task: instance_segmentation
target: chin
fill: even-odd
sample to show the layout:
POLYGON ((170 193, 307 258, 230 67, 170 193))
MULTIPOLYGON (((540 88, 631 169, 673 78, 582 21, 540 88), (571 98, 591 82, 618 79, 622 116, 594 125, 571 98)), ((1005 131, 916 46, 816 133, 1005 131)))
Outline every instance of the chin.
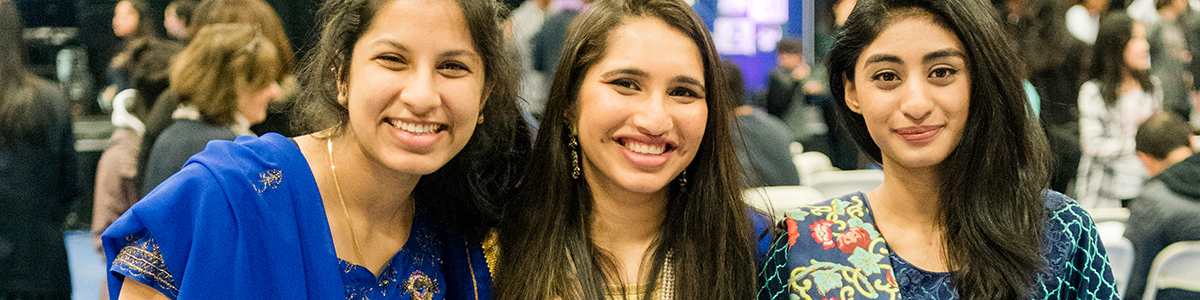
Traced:
POLYGON ((638 193, 655 193, 661 191, 666 188, 670 183, 674 182, 673 178, 664 179, 658 178, 638 178, 638 176, 630 176, 630 178, 626 180, 622 180, 621 185, 623 188, 631 192, 638 193))

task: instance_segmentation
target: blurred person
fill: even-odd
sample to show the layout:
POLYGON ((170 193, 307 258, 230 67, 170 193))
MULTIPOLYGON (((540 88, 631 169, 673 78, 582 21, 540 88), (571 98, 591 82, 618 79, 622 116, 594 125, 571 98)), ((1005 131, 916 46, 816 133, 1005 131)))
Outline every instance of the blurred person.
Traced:
POLYGON ((62 223, 77 192, 77 161, 68 100, 53 84, 38 77, 29 70, 21 20, 16 5, 10 0, 0 0, 0 54, 0 102, 0 203, 0 299, 71 299, 71 281, 62 223))
POLYGON ((532 119, 539 119, 544 108, 548 91, 547 80, 538 70, 534 69, 533 53, 531 39, 541 28, 544 21, 558 12, 555 7, 552 7, 554 0, 527 0, 513 11, 507 25, 512 36, 510 42, 520 60, 521 80, 521 87, 522 109, 525 114, 532 119))
MULTIPOLYGON (((530 141, 516 102, 516 70, 504 48, 499 3, 487 0, 348 0, 325 2, 319 12, 323 24, 319 40, 306 63, 298 127, 305 135, 290 139, 275 133, 212 143, 179 172, 132 207, 105 232, 104 243, 112 268, 108 277, 111 294, 130 299, 491 299, 491 277, 480 240, 499 217, 491 201, 504 197, 515 183, 530 141)), ((203 43, 221 29, 246 25, 214 24, 198 31, 192 46, 203 43)))
POLYGON ((114 129, 108 141, 109 146, 102 155, 96 168, 92 222, 92 232, 96 250, 102 253, 100 237, 104 230, 134 203, 141 198, 140 187, 134 180, 137 170, 137 155, 145 128, 141 119, 150 109, 160 94, 169 87, 169 69, 172 57, 183 49, 182 45, 174 42, 161 40, 143 40, 131 44, 119 57, 127 62, 118 70, 127 76, 133 84, 133 88, 122 91, 115 96, 113 112, 111 118, 114 129))
POLYGON ((1162 106, 1163 111, 1174 113, 1185 121, 1189 118, 1192 112, 1191 100, 1189 96, 1192 86, 1193 75, 1188 68, 1192 59, 1182 17, 1187 12, 1188 4, 1187 0, 1155 0, 1155 6, 1160 17, 1157 22, 1147 24, 1147 39, 1150 45, 1151 73, 1161 80, 1163 93, 1162 106))
POLYGON ((790 146, 793 140, 791 132, 783 121, 768 114, 760 108, 754 106, 746 99, 744 81, 739 67, 730 60, 722 60, 721 67, 730 99, 737 103, 741 100, 741 105, 734 108, 734 121, 730 128, 734 147, 742 169, 743 187, 778 186, 791 186, 800 185, 798 170, 793 162, 790 146))
MULTIPOLYGON (((1149 171, 1151 178, 1142 189, 1140 195, 1129 203, 1130 215, 1126 225, 1124 235, 1133 244, 1135 256, 1124 299, 1142 299, 1151 267, 1155 257, 1162 249, 1175 242, 1200 240, 1200 220, 1196 216, 1200 215, 1200 155, 1196 155, 1190 140, 1192 132, 1189 124, 1172 114, 1164 112, 1153 115, 1138 127, 1136 138, 1137 156, 1149 171)), ((1156 299, 1196 299, 1200 293, 1173 289, 1164 289, 1157 292, 1156 299)))
POLYGON ((1084 42, 1089 45, 1095 44, 1097 38, 1100 19, 1102 15, 1108 10, 1110 4, 1110 0, 1073 0, 1070 8, 1066 11, 1065 16, 1066 27, 1072 36, 1079 40, 1084 42))
POLYGON ((186 41, 190 39, 190 35, 188 31, 188 26, 191 21, 193 12, 199 1, 191 0, 176 0, 169 3, 164 12, 164 18, 163 25, 169 35, 175 40, 186 41))
POLYGON ((850 15, 835 44, 829 64, 830 86, 842 120, 862 149, 883 166, 884 181, 876 190, 856 192, 786 212, 786 233, 774 242, 767 266, 759 276, 766 281, 758 299, 1114 299, 1114 280, 1096 229, 1086 211, 1065 195, 1046 190, 1050 176, 1048 145, 1022 87, 1023 70, 1019 56, 988 3, 981 0, 861 1, 850 15))
POLYGON ((1080 117, 1080 132, 1081 156, 1075 188, 1075 196, 1083 207, 1090 208, 1105 207, 1124 207, 1123 203, 1136 196, 1146 177, 1146 170, 1137 159, 1134 138, 1138 124, 1154 113, 1161 110, 1162 93, 1158 79, 1149 74, 1150 60, 1145 28, 1141 23, 1134 20, 1122 11, 1115 11, 1107 14, 1100 23, 1100 33, 1096 42, 1088 81, 1081 86, 1078 101, 1080 117))
POLYGON ((543 88, 549 89, 552 84, 553 78, 559 69, 559 65, 562 55, 562 46, 566 37, 568 26, 576 16, 589 7, 593 0, 555 0, 551 9, 557 11, 545 18, 540 27, 530 39, 533 69, 541 73, 544 79, 543 88))
MULTIPOLYGON (((196 31, 209 24, 234 23, 256 24, 262 36, 275 47, 278 62, 273 70, 263 70, 277 75, 275 81, 279 82, 283 95, 279 98, 284 100, 268 104, 267 115, 263 122, 252 126, 250 130, 259 135, 268 132, 277 132, 285 136, 293 136, 285 109, 277 109, 288 106, 287 101, 289 95, 293 94, 295 78, 293 75, 294 53, 282 26, 282 22, 272 7, 262 0, 207 0, 198 3, 193 10, 188 29, 189 35, 194 36, 196 31)), ((174 123, 173 113, 179 108, 181 99, 172 86, 143 119, 146 129, 138 157, 138 177, 139 186, 147 186, 145 176, 150 153, 159 136, 174 123)), ((148 193, 150 189, 142 189, 142 194, 148 193)), ((196 153, 203 148, 197 148, 196 153)))
POLYGON ((142 191, 148 193, 162 182, 182 168, 189 157, 201 151, 211 140, 233 140, 240 135, 253 135, 248 126, 264 121, 268 102, 282 95, 277 81, 280 63, 275 45, 262 35, 257 25, 244 23, 225 23, 206 26, 199 31, 189 45, 175 58, 170 67, 171 88, 182 104, 172 113, 173 123, 159 135, 153 145, 147 160, 142 191))
POLYGON ((795 105, 807 105, 804 99, 806 95, 821 93, 823 89, 821 82, 808 80, 812 72, 812 67, 804 60, 802 43, 798 37, 783 37, 776 45, 777 66, 771 69, 765 98, 762 105, 769 114, 781 119, 786 118, 789 111, 795 105))
MULTIPOLYGON (((142 0, 121 0, 115 6, 112 21, 113 34, 122 39, 117 48, 119 53, 128 45, 138 40, 145 39, 157 39, 153 25, 148 4, 142 0)), ((116 72, 120 65, 119 57, 114 57, 113 61, 108 70, 110 85, 99 95, 101 107, 107 110, 111 109, 113 99, 118 92, 131 88, 133 84, 116 72)))
POLYGON ((749 299, 756 288, 754 276, 771 236, 770 217, 742 201, 738 162, 729 133, 734 102, 727 95, 718 56, 707 28, 693 9, 682 0, 601 0, 577 17, 567 32, 561 69, 556 73, 532 157, 517 194, 508 203, 498 231, 499 256, 496 271, 496 300, 526 299, 749 299))

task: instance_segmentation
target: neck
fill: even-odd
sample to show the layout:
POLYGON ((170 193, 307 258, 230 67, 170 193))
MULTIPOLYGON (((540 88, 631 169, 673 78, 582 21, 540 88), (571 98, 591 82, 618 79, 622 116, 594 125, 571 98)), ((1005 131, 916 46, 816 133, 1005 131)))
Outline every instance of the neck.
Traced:
POLYGON ((939 201, 939 188, 940 179, 935 166, 914 169, 906 168, 885 158, 883 167, 885 180, 879 187, 868 194, 868 198, 877 218, 892 223, 932 228, 939 226, 937 220, 939 201))
POLYGON ((1133 71, 1129 70, 1123 70, 1122 73, 1122 80, 1120 90, 1121 93, 1126 93, 1134 91, 1141 90, 1141 85, 1139 81, 1133 76, 1133 71))
POLYGON ((1170 9, 1158 10, 1158 12, 1162 20, 1173 21, 1177 20, 1178 15, 1177 11, 1176 13, 1173 8, 1170 9))
POLYGON ((398 216, 404 219, 412 219, 414 202, 413 193, 420 176, 399 173, 369 158, 362 148, 352 141, 351 132, 333 139, 333 163, 336 167, 336 185, 340 185, 342 193, 341 197, 352 217, 362 217, 370 224, 380 224, 393 222, 398 216))
POLYGON ((619 275, 624 283, 640 283, 642 266, 650 260, 648 253, 659 238, 666 211, 666 188, 659 192, 650 194, 633 193, 618 187, 607 188, 589 181, 593 199, 593 209, 590 229, 589 233, 593 242, 610 253, 619 268, 619 275))
POLYGON ((1174 165, 1194 155, 1193 151, 1187 147, 1180 147, 1170 152, 1164 160, 1164 171, 1174 165))

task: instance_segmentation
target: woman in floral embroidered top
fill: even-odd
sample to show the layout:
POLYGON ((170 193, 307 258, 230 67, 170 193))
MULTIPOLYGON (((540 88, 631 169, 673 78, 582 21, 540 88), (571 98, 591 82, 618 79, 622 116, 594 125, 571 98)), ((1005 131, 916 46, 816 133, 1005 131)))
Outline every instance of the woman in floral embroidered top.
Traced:
POLYGON ((885 181, 873 191, 855 193, 787 212, 787 235, 777 240, 761 276, 766 283, 759 293, 759 299, 991 299, 1116 299, 1112 275, 1091 219, 1072 199, 1048 190, 1048 146, 1021 88, 1022 65, 988 2, 980 0, 860 0, 837 38, 829 66, 830 84, 843 121, 862 150, 884 166, 885 181))
POLYGON ((482 237, 499 218, 490 201, 511 191, 530 144, 529 130, 517 107, 515 69, 502 45, 501 4, 492 0, 328 0, 320 10, 325 26, 306 66, 301 113, 305 135, 289 139, 272 132, 261 137, 243 136, 232 142, 214 142, 112 224, 102 237, 110 269, 108 281, 112 299, 395 299, 399 300, 490 299, 491 278, 482 250, 482 237))

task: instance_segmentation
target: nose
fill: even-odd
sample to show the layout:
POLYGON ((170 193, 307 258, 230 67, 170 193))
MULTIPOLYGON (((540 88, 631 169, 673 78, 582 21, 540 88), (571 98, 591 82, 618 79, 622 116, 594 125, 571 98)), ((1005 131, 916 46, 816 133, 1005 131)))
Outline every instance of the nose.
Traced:
POLYGON ((645 134, 652 136, 659 136, 668 132, 673 126, 672 118, 668 111, 669 99, 664 95, 653 96, 639 108, 642 108, 632 117, 632 123, 639 132, 645 134))
POLYGON ((399 99, 414 115, 423 115, 433 110, 440 105, 437 94, 436 84, 433 75, 434 70, 425 70, 414 72, 409 78, 408 82, 399 95, 399 99))
POLYGON ((900 111, 907 117, 918 123, 926 118, 932 113, 933 107, 933 101, 928 83, 923 80, 909 80, 907 85, 909 91, 908 96, 901 100, 900 111))

